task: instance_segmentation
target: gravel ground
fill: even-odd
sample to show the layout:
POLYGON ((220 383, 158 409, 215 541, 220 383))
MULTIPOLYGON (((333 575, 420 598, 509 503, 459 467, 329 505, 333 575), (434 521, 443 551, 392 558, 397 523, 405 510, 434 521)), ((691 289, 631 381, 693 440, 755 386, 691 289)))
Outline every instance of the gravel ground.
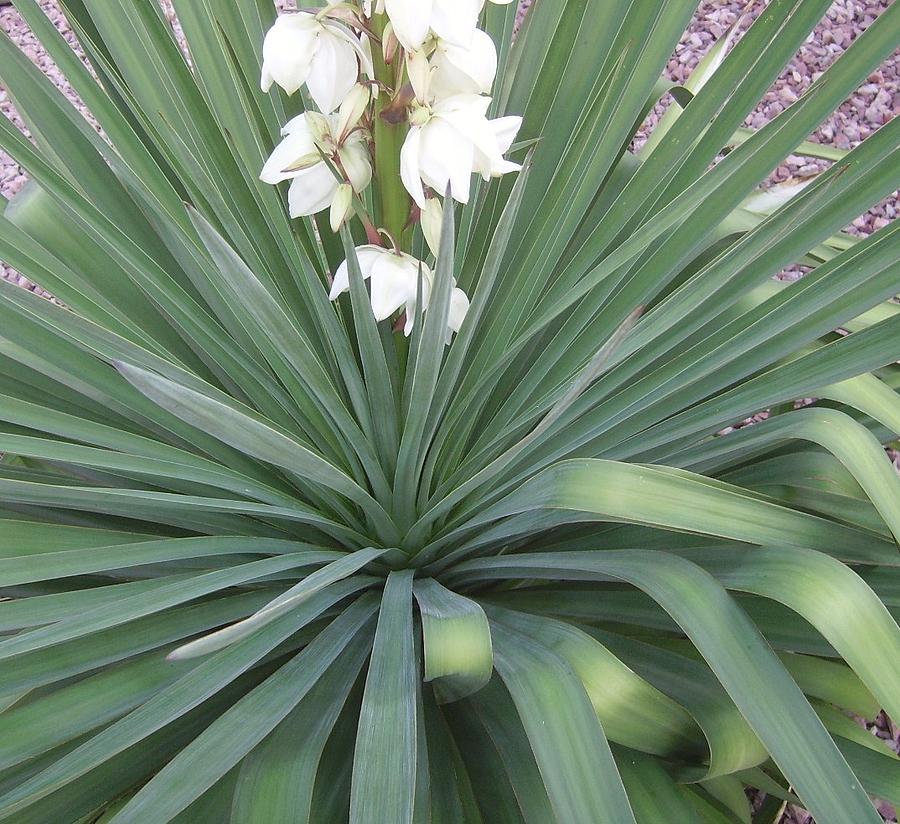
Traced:
MULTIPOLYGON (((821 23, 806 41, 785 71, 746 121, 747 126, 758 128, 794 102, 876 17, 887 8, 890 0, 836 0, 821 23)), ((852 148, 900 112, 900 52, 897 52, 810 137, 813 141, 842 148, 852 148)), ((764 0, 705 0, 667 65, 667 75, 675 82, 683 81, 714 42, 737 21, 739 30, 744 31, 765 6, 764 0)), ((13 7, 0 7, 0 26, 72 101, 79 103, 77 97, 13 7)), ((898 215, 898 196, 896 192, 855 221, 849 229, 856 234, 865 235, 885 226, 898 215)), ((826 166, 825 162, 792 156, 772 174, 771 183, 812 176, 826 166)), ((21 189, 27 179, 20 168, 0 151, 0 194, 8 198, 21 189)), ((872 733, 898 749, 900 745, 900 730, 882 715, 866 725, 872 733)), ((68 40, 74 43, 74 39, 54 0, 41 0, 41 6, 68 40)), ((812 820, 804 811, 787 808, 780 824, 811 824, 812 820)), ((24 128, 4 90, 0 86, 0 112, 24 128)), ((0 266, 0 274, 28 288, 37 288, 9 268, 0 266)), ((665 102, 656 107, 644 128, 650 129, 665 109, 665 102)), ((882 805, 882 816, 888 821, 898 820, 889 805, 882 805)))

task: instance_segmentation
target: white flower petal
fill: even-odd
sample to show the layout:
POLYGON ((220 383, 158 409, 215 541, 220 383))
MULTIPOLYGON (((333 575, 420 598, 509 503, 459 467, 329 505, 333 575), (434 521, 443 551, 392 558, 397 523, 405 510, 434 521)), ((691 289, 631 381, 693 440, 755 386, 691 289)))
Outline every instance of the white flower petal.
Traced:
POLYGON ((424 51, 407 52, 407 73, 417 100, 425 103, 429 98, 430 77, 432 68, 424 51))
POLYGON ((464 133, 473 129, 482 128, 487 121, 486 117, 492 98, 478 94, 466 93, 456 95, 436 101, 431 108, 434 114, 452 122, 464 133))
POLYGON ((261 83, 264 92, 268 90, 274 81, 289 94, 296 92, 306 81, 317 46, 317 35, 322 28, 313 15, 302 13, 279 16, 266 35, 263 46, 263 65, 261 83))
POLYGON ((371 100, 371 90, 367 84, 355 84, 351 90, 341 103, 339 113, 334 128, 334 133, 339 140, 344 138, 356 128, 366 111, 371 100))
POLYGON ((518 116, 508 116, 489 121, 490 125, 494 132, 497 140, 498 148, 501 154, 505 154, 509 149, 514 141, 522 125, 522 118, 518 116))
POLYGON ((477 94, 490 92, 497 70, 497 52, 493 41, 487 33, 477 29, 470 45, 466 47, 443 41, 439 42, 431 61, 433 71, 430 84, 430 92, 433 98, 440 99, 460 94, 473 93, 477 94))
POLYGON ((415 301, 406 303, 405 314, 404 333, 406 337, 410 336, 415 324, 417 308, 415 301))
POLYGON ((470 307, 470 302, 466 294, 460 288, 454 288, 451 294, 450 309, 448 323, 449 329, 453 332, 459 331, 470 307))
POLYGON ((488 148, 492 151, 486 152, 480 149, 476 150, 475 163, 475 169, 486 180, 521 170, 521 165, 507 160, 502 156, 510 147, 521 125, 521 117, 506 117, 489 121, 489 126, 495 135, 496 145, 488 148))
POLYGON ((473 162, 471 158, 475 148, 469 144, 471 150, 468 161, 463 165, 462 163, 452 169, 450 181, 450 189, 453 199, 460 203, 467 204, 470 196, 471 180, 473 162))
POLYGON ((310 94, 322 113, 330 114, 338 108, 356 84, 359 73, 359 65, 355 49, 345 38, 323 27, 318 39, 318 48, 311 64, 307 82, 310 94))
POLYGON ((282 136, 286 136, 298 131, 304 131, 312 136, 312 131, 309 123, 307 119, 306 113, 301 113, 290 120, 282 127, 281 132, 282 136))
POLYGON ((432 14, 432 0, 385 0, 385 10, 393 25, 395 35, 399 41, 407 50, 414 51, 419 50, 428 37, 432 14))
POLYGON ((476 109, 472 107, 467 109, 457 109, 441 114, 442 119, 452 124, 460 133, 464 134, 475 147, 490 157, 498 159, 503 155, 498 146, 496 133, 484 115, 478 114, 476 109))
POLYGON ((437 198, 431 198, 426 201, 426 205, 421 211, 420 223, 427 243, 434 256, 438 256, 442 232, 443 212, 441 201, 437 198))
POLYGON ((433 0, 433 8, 430 24, 433 31, 442 39, 466 47, 470 44, 477 28, 479 15, 483 4, 483 0, 433 0))
POLYGON ((274 79, 268 67, 264 63, 261 73, 261 90, 267 93, 270 89, 274 82, 274 79))
POLYGON ((473 146, 467 135, 459 131, 449 122, 442 118, 434 117, 422 130, 419 165, 422 179, 441 195, 445 194, 449 183, 454 199, 464 203, 468 201, 470 180, 473 169, 473 146))
POLYGON ((284 171, 301 159, 317 152, 316 146, 308 129, 304 128, 297 124, 294 129, 276 147, 265 164, 260 175, 262 181, 272 185, 297 176, 300 171, 288 172, 284 171))
POLYGON ((422 128, 413 126, 408 133, 401 150, 401 163, 400 168, 402 182, 410 195, 420 208, 424 208, 426 199, 422 183, 419 164, 422 128))
POLYGON ((362 34, 360 40, 360 61, 362 73, 370 78, 374 78, 375 74, 371 43, 369 38, 366 34, 362 34))
POLYGON ((340 184, 326 163, 322 162, 308 169, 303 170, 294 177, 288 193, 289 214, 294 218, 315 214, 329 208, 340 184))
POLYGON ((505 175, 505 174, 518 172, 522 169, 522 165, 503 159, 490 164, 489 170, 481 173, 486 181, 487 180, 505 175))
POLYGON ((448 322, 448 326, 445 340, 446 344, 450 345, 454 333, 458 333, 468 313, 470 306, 470 302, 466 294, 460 288, 454 288, 451 294, 448 322))
MULTIPOLYGON (((362 276, 364 280, 371 276, 372 268, 379 255, 386 251, 380 247, 371 245, 356 246, 356 252, 362 276)), ((329 296, 329 300, 334 300, 341 294, 349 290, 349 264, 345 260, 340 266, 335 274, 329 296)))
POLYGON ((329 32, 341 38, 353 48, 357 55, 361 72, 369 77, 374 77, 374 69, 372 58, 371 48, 368 37, 364 32, 358 34, 345 22, 335 17, 325 17, 322 22, 324 28, 329 32))
POLYGON ((390 251, 387 251, 373 263, 371 278, 371 301, 374 317, 379 321, 387 319, 416 296, 418 275, 418 262, 406 255, 400 256, 390 251))

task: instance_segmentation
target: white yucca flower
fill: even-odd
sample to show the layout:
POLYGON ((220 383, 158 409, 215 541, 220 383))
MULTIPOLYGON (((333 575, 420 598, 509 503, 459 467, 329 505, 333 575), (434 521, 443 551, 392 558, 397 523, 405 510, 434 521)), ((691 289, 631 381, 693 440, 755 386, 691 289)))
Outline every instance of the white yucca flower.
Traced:
POLYGON ((292 180, 288 195, 289 209, 292 218, 311 215, 329 208, 338 194, 341 183, 322 155, 334 157, 339 169, 356 192, 361 192, 370 184, 372 173, 371 161, 364 135, 358 131, 351 132, 339 145, 334 136, 341 123, 339 115, 326 116, 310 112, 295 117, 281 130, 284 138, 271 155, 264 166, 260 178, 263 182, 274 184, 287 180, 292 180))
POLYGON ((521 126, 521 117, 513 116, 490 120, 485 116, 492 98, 474 94, 460 94, 426 105, 421 105, 413 111, 410 120, 411 126, 401 152, 401 176, 405 187, 421 209, 426 207, 426 197, 423 183, 443 195, 449 187, 452 197, 459 202, 468 203, 472 173, 480 173, 485 180, 518 170, 522 167, 504 158, 521 126))
MULTIPOLYGON (((433 272, 427 264, 408 254, 372 245, 357 246, 356 252, 363 278, 370 281, 370 298, 374 317, 379 321, 386 320, 403 308, 406 314, 404 331, 407 336, 412 332, 416 314, 419 276, 421 271, 423 306, 427 310, 433 286, 433 272)), ((463 290, 456 288, 454 280, 448 321, 447 340, 448 344, 454 332, 458 332, 466 316, 470 303, 463 290)), ((346 260, 338 269, 335 275, 329 297, 333 301, 349 289, 349 266, 346 260)))
POLYGON ((350 30, 340 24, 307 12, 279 16, 267 34, 263 45, 262 90, 267 92, 274 82, 290 95, 306 84, 318 109, 327 114, 336 110, 357 82, 363 48, 350 30))
MULTIPOLYGON (((477 27, 479 16, 486 0, 384 0, 385 9, 391 21, 398 40, 407 50, 414 51, 421 48, 432 32, 438 37, 461 46, 469 46, 477 27)), ((506 5, 513 0, 490 0, 496 3, 506 5)))

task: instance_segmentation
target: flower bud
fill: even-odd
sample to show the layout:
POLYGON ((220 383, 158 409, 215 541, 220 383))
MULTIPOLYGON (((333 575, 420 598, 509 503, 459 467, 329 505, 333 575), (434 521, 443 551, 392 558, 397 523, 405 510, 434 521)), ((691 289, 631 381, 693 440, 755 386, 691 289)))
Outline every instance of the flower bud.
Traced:
POLYGON ((357 84, 350 92, 341 105, 338 116, 335 132, 337 136, 338 143, 342 144, 351 131, 356 127, 365 113, 371 98, 371 94, 368 85, 357 84))
POLYGON ((352 210, 353 190, 352 186, 348 183, 343 183, 338 188, 331 205, 330 212, 330 223, 332 231, 337 233, 349 216, 352 210))
POLYGON ((415 93, 416 99, 423 103, 427 101, 428 97, 431 67, 424 51, 416 51, 414 52, 407 52, 407 69, 411 85, 415 93))
POLYGON ((386 65, 392 65, 395 57, 400 47, 400 44, 394 32, 392 23, 388 22, 382 34, 382 49, 384 61, 386 65))
POLYGON ((436 198, 431 198, 426 201, 425 207, 421 209, 420 223, 427 243, 434 256, 438 256, 441 238, 443 216, 442 203, 436 198))

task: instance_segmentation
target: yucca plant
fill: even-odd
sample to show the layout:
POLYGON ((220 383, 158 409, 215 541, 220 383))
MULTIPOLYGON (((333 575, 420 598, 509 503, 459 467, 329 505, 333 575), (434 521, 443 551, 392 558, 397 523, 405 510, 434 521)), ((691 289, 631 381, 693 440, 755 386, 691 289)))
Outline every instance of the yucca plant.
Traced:
POLYGON ((0 117, 0 144, 32 177, 0 219, 0 256, 55 300, 0 282, 0 714, 0 820, 15 822, 303 822, 666 823, 751 821, 745 786, 766 794, 754 821, 775 821, 784 802, 803 804, 821 824, 880 822, 870 796, 900 803, 898 758, 849 716, 900 715, 900 482, 882 448, 900 433, 900 245, 895 224, 862 241, 840 230, 900 183, 897 120, 848 153, 803 141, 897 46, 900 4, 894 3, 797 102, 758 132, 740 128, 748 114, 828 8, 830 0, 772 0, 742 38, 723 37, 683 89, 659 80, 697 0, 536 0, 515 37, 517 4, 407 0, 322 6, 279 19, 267 0, 173 0, 179 27, 151 0, 60 0, 87 60, 71 49, 32 0, 15 4, 100 126, 98 132, 7 39, 0 40, 0 74, 34 141, 0 117), (812 183, 759 195, 758 185, 791 152, 834 160, 812 183), (669 91, 676 102, 639 153, 632 141, 650 108, 669 91), (771 279, 792 263, 811 270, 795 283, 771 279))

